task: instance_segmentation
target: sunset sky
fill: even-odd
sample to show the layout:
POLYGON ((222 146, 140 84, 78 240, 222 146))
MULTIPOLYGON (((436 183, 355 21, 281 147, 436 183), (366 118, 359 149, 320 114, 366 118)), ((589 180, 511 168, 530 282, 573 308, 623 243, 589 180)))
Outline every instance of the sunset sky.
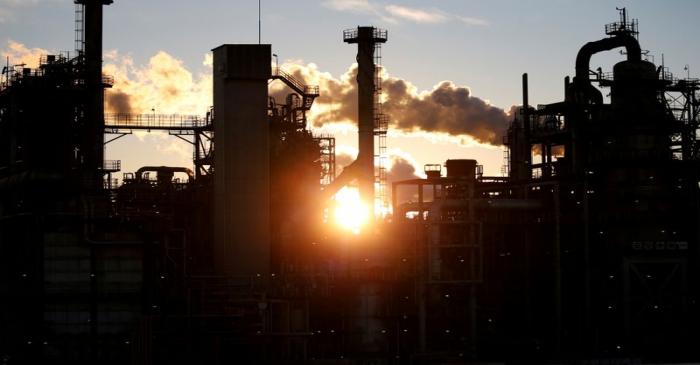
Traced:
MULTIPOLYGON (((486 174, 499 175, 503 159, 503 147, 486 143, 482 129, 476 140, 468 135, 485 119, 495 117, 501 124, 502 115, 521 100, 520 76, 524 71, 530 74, 530 98, 532 105, 559 101, 563 96, 563 77, 573 74, 575 54, 584 43, 605 37, 602 26, 619 18, 615 7, 626 6, 631 17, 640 19, 640 43, 658 65, 664 55, 665 63, 676 76, 686 76, 685 64, 693 77, 700 74, 700 49, 696 24, 700 8, 700 0, 575 1, 467 0, 415 1, 323 0, 281 1, 262 0, 262 43, 270 43, 283 66, 321 84, 321 94, 327 94, 314 111, 325 125, 319 132, 336 134, 339 153, 354 153, 356 135, 343 112, 342 100, 334 101, 330 88, 347 97, 353 80, 348 75, 357 49, 342 42, 342 29, 368 24, 388 29, 389 40, 382 50, 388 84, 406 88, 402 96, 416 111, 391 109, 404 127, 390 132, 388 143, 391 155, 409 162, 421 171, 425 163, 442 163, 448 158, 475 158, 485 165, 486 174), (429 97, 439 85, 465 107, 451 110, 429 104, 429 97), (429 120, 428 112, 437 110, 448 120, 429 120), (406 125, 425 131, 410 132, 406 125), (475 115, 464 116, 464 109, 475 115)), ((206 0, 117 0, 105 11, 105 71, 116 76, 115 92, 130 96, 130 112, 149 112, 154 107, 157 113, 203 114, 211 103, 211 60, 207 52, 222 43, 258 43, 257 1, 206 0)), ((74 7, 71 0, 0 0, 0 50, 14 61, 30 62, 39 53, 73 49, 74 7)), ((109 159, 122 159, 125 172, 147 164, 191 166, 191 149, 186 143, 166 135, 140 133, 107 145, 109 159)), ((592 66, 610 69, 612 63, 623 58, 617 50, 593 57, 592 66)))

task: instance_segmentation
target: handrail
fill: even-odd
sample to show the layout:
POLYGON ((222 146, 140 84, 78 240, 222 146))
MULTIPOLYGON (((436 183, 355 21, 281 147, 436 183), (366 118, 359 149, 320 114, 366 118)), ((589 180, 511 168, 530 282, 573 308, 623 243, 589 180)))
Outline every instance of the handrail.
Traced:
POLYGON ((295 86, 294 87, 298 89, 299 92, 302 92, 304 90, 305 86, 302 82, 297 79, 290 74, 286 72, 279 67, 275 67, 274 69, 273 67, 273 76, 285 79, 295 86))
POLYGON ((272 76, 280 79, 284 81, 299 93, 305 96, 319 96, 319 87, 314 85, 314 86, 305 85, 304 83, 296 78, 290 74, 286 72, 279 67, 274 67, 273 69, 272 76))
POLYGON ((608 35, 615 35, 619 33, 630 33, 634 35, 638 34, 638 23, 636 19, 632 19, 631 21, 627 21, 623 22, 624 21, 609 23, 605 25, 605 33, 608 35))
POLYGON ((104 160, 103 163, 103 167, 102 169, 106 171, 120 171, 121 169, 121 160, 104 160))
POLYGON ((115 80, 114 76, 103 74, 102 77, 102 82, 104 85, 113 86, 115 81, 115 80))
MULTIPOLYGON (((358 38, 358 28, 353 28, 351 29, 347 29, 343 31, 343 37, 344 41, 350 40, 358 38)), ((372 34, 373 39, 383 40, 385 41, 388 37, 388 31, 383 29, 374 28, 372 34)))
POLYGON ((187 130, 206 126, 210 121, 206 118, 202 118, 198 116, 172 114, 174 115, 152 114, 109 113, 105 115, 105 126, 112 128, 127 128, 150 129, 178 129, 187 130))

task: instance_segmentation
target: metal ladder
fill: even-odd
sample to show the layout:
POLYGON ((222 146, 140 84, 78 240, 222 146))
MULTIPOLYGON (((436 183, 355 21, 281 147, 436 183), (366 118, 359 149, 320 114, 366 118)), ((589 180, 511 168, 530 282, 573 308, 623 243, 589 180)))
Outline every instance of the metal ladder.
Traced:
POLYGON ((381 60, 382 56, 381 51, 381 43, 375 43, 374 56, 375 69, 374 82, 374 135, 376 139, 375 164, 375 183, 377 186, 375 208, 381 214, 388 212, 387 172, 388 167, 387 144, 386 138, 387 134, 389 120, 388 116, 382 113, 382 84, 381 75, 382 71, 381 60))
POLYGON ((84 50, 84 5, 76 3, 75 6, 75 49, 77 54, 79 55, 83 54, 84 50))

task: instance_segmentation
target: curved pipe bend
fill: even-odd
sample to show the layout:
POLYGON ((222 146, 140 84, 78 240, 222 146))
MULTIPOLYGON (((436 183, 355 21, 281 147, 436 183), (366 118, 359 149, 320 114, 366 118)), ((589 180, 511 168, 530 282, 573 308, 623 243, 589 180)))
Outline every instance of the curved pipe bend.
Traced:
POLYGON ((602 39, 597 41, 586 43, 578 52, 576 60, 576 82, 581 83, 590 83, 590 78, 589 74, 591 57, 595 54, 605 51, 620 47, 625 47, 627 54, 627 60, 635 62, 641 61, 641 49, 638 41, 632 35, 622 35, 602 39))

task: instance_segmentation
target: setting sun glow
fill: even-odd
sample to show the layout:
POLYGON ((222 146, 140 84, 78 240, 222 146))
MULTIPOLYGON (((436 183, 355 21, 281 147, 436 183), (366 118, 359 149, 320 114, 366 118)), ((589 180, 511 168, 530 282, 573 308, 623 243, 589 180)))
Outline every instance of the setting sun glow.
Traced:
POLYGON ((369 210, 368 205, 361 201, 358 189, 354 187, 343 187, 335 196, 336 206, 334 212, 335 221, 338 226, 351 231, 358 235, 361 229, 369 221, 369 210))

